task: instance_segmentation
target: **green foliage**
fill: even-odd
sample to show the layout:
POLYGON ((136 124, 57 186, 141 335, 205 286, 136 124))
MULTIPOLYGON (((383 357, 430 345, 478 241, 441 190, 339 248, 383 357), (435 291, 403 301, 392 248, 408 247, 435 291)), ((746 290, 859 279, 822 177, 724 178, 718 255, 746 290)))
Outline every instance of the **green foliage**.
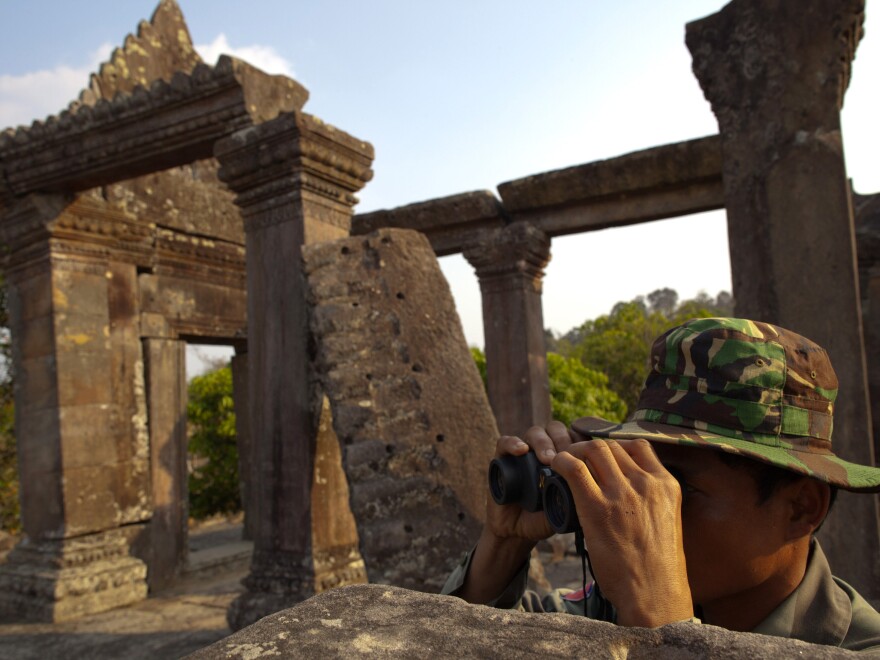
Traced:
MULTIPOLYGON (((554 353, 547 353, 547 362, 552 412, 552 418, 568 424, 576 418, 584 416, 599 416, 614 421, 623 421, 626 415, 626 406, 617 394, 608 387, 608 378, 600 372, 586 367, 577 359, 564 357, 554 353)), ((486 376, 486 359, 484 354, 479 348, 473 347, 470 350, 485 385, 487 381, 486 376)))
POLYGON ((487 383, 486 357, 482 350, 476 347, 471 347, 470 349, 471 355, 477 367, 485 387, 487 383))
POLYGON ((628 410, 634 410, 645 377, 650 366, 648 362, 652 341, 666 330, 691 318, 731 315, 733 301, 729 293, 721 292, 715 300, 702 292, 695 299, 678 302, 678 293, 668 288, 654 291, 646 297, 640 296, 631 301, 616 304, 610 313, 584 323, 558 340, 558 344, 565 355, 579 359, 585 366, 599 370, 608 378, 609 385, 624 401, 628 410))
POLYGON ((626 403, 609 387, 608 378, 601 372, 585 367, 577 358, 567 358, 555 353, 547 353, 547 361, 553 419, 561 421, 567 425, 579 417, 588 416, 597 416, 613 421, 620 422, 625 419, 627 411, 626 403))
POLYGON ((192 467, 189 477, 189 501, 191 518, 202 519, 220 513, 231 513, 241 509, 238 469, 238 458, 232 390, 232 378, 230 366, 191 379, 188 389, 189 397, 187 408, 189 427, 189 449, 192 467))

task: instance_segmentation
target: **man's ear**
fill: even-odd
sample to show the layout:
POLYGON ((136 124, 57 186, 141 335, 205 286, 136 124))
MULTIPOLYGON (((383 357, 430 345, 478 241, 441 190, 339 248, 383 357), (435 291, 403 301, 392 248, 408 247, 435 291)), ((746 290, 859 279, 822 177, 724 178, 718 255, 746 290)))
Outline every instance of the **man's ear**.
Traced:
POLYGON ((805 477, 784 487, 784 495, 788 503, 790 514, 787 529, 787 540, 793 540, 811 535, 821 524, 827 515, 830 504, 830 486, 813 478, 805 477))

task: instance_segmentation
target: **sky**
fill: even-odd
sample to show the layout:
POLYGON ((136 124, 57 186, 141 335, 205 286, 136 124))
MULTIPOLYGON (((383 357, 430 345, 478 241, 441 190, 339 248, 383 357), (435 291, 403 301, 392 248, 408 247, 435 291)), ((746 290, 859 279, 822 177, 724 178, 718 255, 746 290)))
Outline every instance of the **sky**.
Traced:
MULTIPOLYGON (((684 42, 684 24, 720 10, 724 0, 622 0, 618 3, 581 0, 447 0, 443 3, 411 0, 178 0, 198 51, 211 64, 221 52, 232 53, 271 73, 289 74, 311 91, 304 110, 375 146, 374 177, 360 194, 359 213, 475 190, 493 190, 504 181, 715 133, 718 125, 691 71, 691 59, 684 42)), ((554 239, 543 288, 545 326, 560 334, 610 310, 615 303, 665 287, 675 288, 683 298, 731 289, 725 214, 720 211, 554 239)), ((58 113, 87 84, 88 76, 156 6, 153 0, 91 0, 79 3, 57 0, 0 0, 0 129, 58 113)), ((858 193, 880 192, 880 168, 872 167, 880 142, 880 86, 880 35, 875 36, 869 4, 865 38, 859 47, 842 117, 848 172, 858 193)), ((479 287, 472 269, 460 255, 439 260, 453 292, 469 344, 483 345, 479 287)))

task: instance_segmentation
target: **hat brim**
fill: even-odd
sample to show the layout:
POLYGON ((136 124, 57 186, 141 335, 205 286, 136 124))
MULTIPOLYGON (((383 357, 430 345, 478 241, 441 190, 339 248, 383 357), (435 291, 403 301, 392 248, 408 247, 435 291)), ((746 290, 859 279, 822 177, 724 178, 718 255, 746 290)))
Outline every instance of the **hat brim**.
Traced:
POLYGON ((595 417, 583 417, 572 422, 571 427, 577 433, 592 438, 623 439, 643 438, 658 443, 708 448, 747 457, 820 480, 848 491, 859 492, 880 492, 880 468, 856 464, 841 459, 831 452, 815 451, 800 451, 789 447, 771 446, 740 438, 730 437, 680 426, 646 421, 635 421, 617 423, 595 417))

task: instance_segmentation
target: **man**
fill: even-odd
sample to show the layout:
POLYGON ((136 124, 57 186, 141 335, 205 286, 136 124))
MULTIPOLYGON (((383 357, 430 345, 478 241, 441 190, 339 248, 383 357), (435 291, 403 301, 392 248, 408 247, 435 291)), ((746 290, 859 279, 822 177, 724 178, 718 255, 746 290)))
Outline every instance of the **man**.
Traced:
POLYGON ((498 505, 489 497, 486 523, 477 545, 449 579, 443 591, 472 602, 537 611, 567 611, 615 621, 621 625, 653 627, 686 620, 861 650, 880 647, 880 616, 852 587, 834 577, 813 534, 825 518, 837 488, 861 492, 880 492, 880 469, 848 463, 834 455, 831 446, 832 414, 838 383, 825 350, 804 337, 767 323, 724 318, 692 320, 663 334, 652 346, 651 368, 635 412, 628 423, 616 424, 596 418, 579 418, 569 431, 559 422, 529 429, 522 439, 508 436, 498 439, 496 456, 524 454, 530 450, 565 479, 572 492, 596 582, 587 592, 555 593, 542 600, 525 590, 529 555, 536 542, 552 534, 543 512, 526 512, 517 505, 498 505))

